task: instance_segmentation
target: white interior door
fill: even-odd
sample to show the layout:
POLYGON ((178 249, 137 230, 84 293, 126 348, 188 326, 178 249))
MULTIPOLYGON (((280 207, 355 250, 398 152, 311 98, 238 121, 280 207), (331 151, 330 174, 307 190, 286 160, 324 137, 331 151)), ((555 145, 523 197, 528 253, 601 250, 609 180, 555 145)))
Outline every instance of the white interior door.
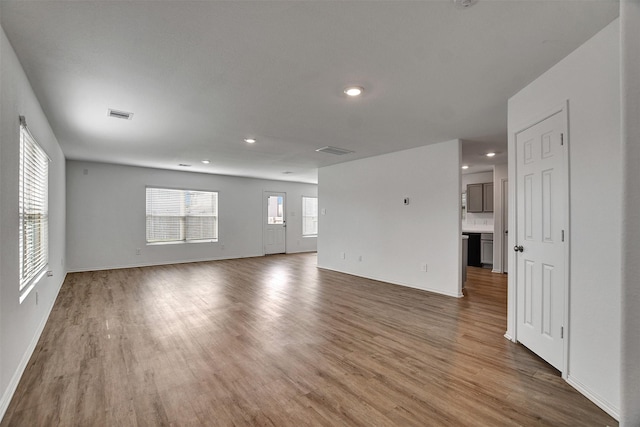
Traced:
POLYGON ((277 192, 265 192, 264 197, 264 224, 263 228, 264 232, 263 238, 265 254, 286 253, 286 219, 285 215, 286 201, 286 194, 277 192))
POLYGON ((515 241, 517 276, 517 323, 516 336, 519 341, 559 370, 563 370, 564 346, 563 342, 566 280, 565 271, 566 266, 564 241, 567 201, 565 190, 568 177, 565 165, 566 146, 563 137, 566 120, 564 110, 516 134, 516 203, 517 233, 515 241))

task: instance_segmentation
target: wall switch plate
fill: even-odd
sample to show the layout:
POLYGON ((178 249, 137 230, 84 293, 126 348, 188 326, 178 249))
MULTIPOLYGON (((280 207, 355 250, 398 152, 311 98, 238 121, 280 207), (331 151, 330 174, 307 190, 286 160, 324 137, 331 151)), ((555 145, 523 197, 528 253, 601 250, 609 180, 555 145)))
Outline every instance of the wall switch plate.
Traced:
POLYGON ((340 255, 341 259, 346 259, 346 255, 345 252, 341 252, 340 255))
POLYGON ((141 250, 142 249, 138 248, 136 250, 136 255, 141 255, 141 250))
POLYGON ((324 208, 321 209, 321 214, 324 215, 326 214, 326 209, 324 208))
POLYGON ((423 272, 427 272, 427 265, 426 263, 422 263, 421 266, 421 271, 423 272))
POLYGON ((358 261, 361 262, 362 262, 363 258, 361 254, 358 258, 358 261))

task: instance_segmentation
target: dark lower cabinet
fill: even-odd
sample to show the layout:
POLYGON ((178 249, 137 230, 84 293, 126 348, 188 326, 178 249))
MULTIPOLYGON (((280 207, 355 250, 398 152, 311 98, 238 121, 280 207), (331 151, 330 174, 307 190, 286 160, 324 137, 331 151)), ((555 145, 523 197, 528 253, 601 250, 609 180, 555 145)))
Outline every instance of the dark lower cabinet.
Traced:
POLYGON ((482 267, 481 258, 481 233, 466 233, 466 232, 462 234, 469 236, 468 243, 468 249, 467 266, 482 267))

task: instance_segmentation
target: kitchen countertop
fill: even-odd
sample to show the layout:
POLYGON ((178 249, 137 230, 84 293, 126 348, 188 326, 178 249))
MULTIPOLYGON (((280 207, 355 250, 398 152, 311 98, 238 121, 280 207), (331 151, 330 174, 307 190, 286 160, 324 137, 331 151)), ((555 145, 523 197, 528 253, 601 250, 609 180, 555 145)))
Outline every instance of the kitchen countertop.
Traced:
POLYGON ((463 233, 494 233, 494 230, 492 226, 491 228, 485 227, 475 227, 473 228, 469 227, 465 227, 461 229, 463 233))

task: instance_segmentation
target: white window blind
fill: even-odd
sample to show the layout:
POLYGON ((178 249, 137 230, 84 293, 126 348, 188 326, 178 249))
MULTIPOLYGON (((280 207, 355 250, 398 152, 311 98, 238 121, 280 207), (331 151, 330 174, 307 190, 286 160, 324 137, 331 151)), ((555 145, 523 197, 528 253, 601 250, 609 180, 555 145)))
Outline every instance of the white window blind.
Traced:
POLYGON ((318 199, 314 197, 302 197, 302 204, 303 228, 302 232, 303 236, 313 236, 317 235, 318 231, 318 199))
POLYGON ((213 192, 146 187, 146 239, 148 243, 192 242, 199 241, 218 241, 218 223, 217 219, 218 199, 218 192, 213 192))
POLYGON ((20 288, 21 292, 37 278, 44 270, 48 263, 48 158, 46 154, 33 138, 27 128, 23 118, 21 116, 20 137, 19 195, 19 236, 20 288))

